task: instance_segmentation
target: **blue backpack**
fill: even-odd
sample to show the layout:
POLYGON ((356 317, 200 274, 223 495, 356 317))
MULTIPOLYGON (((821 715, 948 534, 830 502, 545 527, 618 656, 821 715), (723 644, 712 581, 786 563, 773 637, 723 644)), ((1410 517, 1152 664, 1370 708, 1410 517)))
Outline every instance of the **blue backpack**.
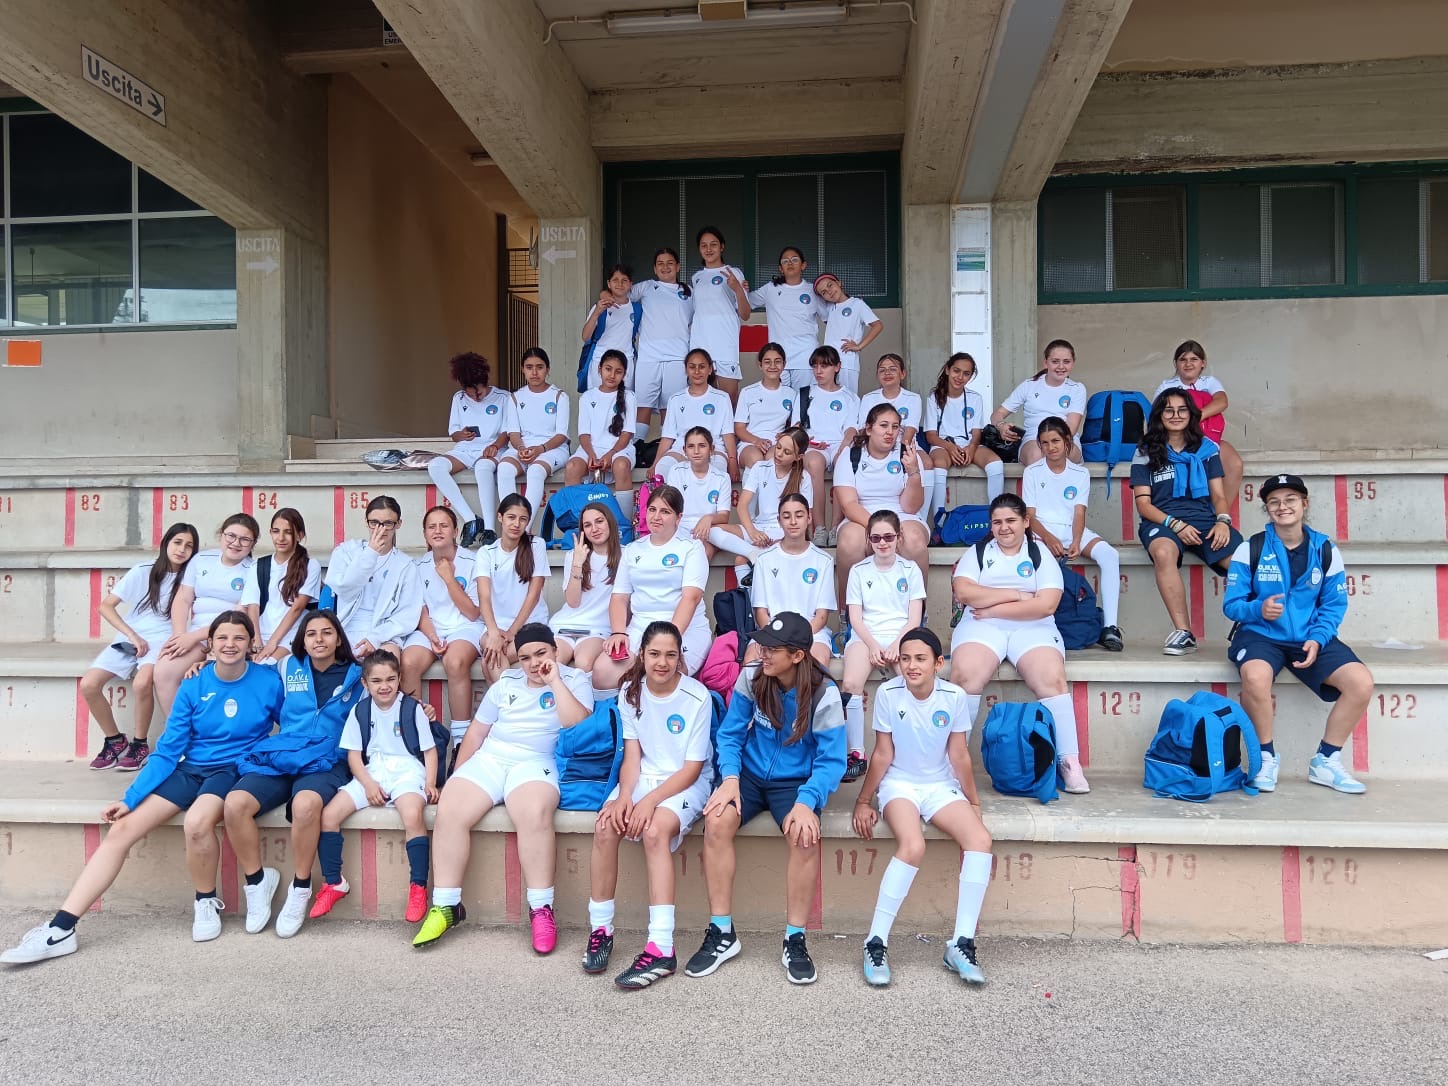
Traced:
POLYGON ((1055 725, 1051 712, 1038 702, 1018 703, 998 702, 990 711, 982 731, 981 748, 982 760, 995 790, 1004 795, 1036 797, 1043 805, 1058 798, 1057 783, 1055 725))
MULTIPOLYGON (((410 695, 402 694, 401 699, 399 722, 404 745, 410 754, 425 764, 416 718, 420 703, 410 695)), ((434 784, 440 789, 445 782, 448 770, 448 755, 452 745, 451 733, 447 726, 437 721, 430 721, 429 726, 434 748, 438 752, 434 784)), ((364 697, 353 710, 359 726, 364 765, 371 734, 372 723, 371 716, 373 703, 371 697, 364 697)))
MULTIPOLYGON (((589 376, 595 349, 604 332, 611 309, 605 309, 600 312, 591 337, 583 346, 578 363, 578 380, 577 389, 580 394, 589 390, 589 376)), ((632 319, 632 329, 631 342, 636 348, 643 311, 642 303, 635 300, 631 303, 632 319)))
POLYGON ((1261 768, 1260 747, 1255 727, 1239 704, 1211 691, 1199 691, 1185 702, 1174 698, 1165 706, 1156 735, 1145 753, 1143 786, 1159 797, 1206 803, 1216 793, 1240 789, 1253 796, 1258 792, 1250 784, 1261 768), (1245 741, 1249 758, 1246 768, 1241 765, 1241 745, 1245 741))
POLYGON ((1112 474, 1117 463, 1131 460, 1144 435, 1152 405, 1142 393, 1128 390, 1106 390, 1095 393, 1089 398, 1080 439, 1081 454, 1086 462, 1105 462, 1107 466, 1106 493, 1111 494, 1112 474))
POLYGON ((597 702, 592 713, 577 724, 560 732, 555 753, 560 794, 559 809, 598 811, 618 783, 623 755, 624 743, 617 696, 597 702))
POLYGON ((1063 592, 1054 615, 1056 626, 1066 649, 1071 650, 1090 648, 1098 643, 1105 626, 1101 610, 1097 605, 1097 597, 1089 582, 1073 569, 1062 565, 1063 592))
POLYGON ((718 762, 717 734, 721 723, 727 712, 727 704, 723 695, 716 691, 710 690, 712 709, 710 732, 712 754, 709 769, 714 787, 717 787, 721 780, 718 762))
POLYGON ((545 504, 540 535, 550 549, 571 550, 575 544, 575 536, 583 508, 596 501, 608 507, 619 527, 621 545, 626 545, 634 540, 634 531, 631 516, 625 516, 611 488, 605 483, 586 483, 560 488, 545 504), (562 534, 561 538, 553 539, 555 529, 562 534))
POLYGON ((976 544, 990 537, 989 505, 964 505, 947 510, 943 508, 935 512, 932 536, 930 542, 931 546, 964 546, 976 544))

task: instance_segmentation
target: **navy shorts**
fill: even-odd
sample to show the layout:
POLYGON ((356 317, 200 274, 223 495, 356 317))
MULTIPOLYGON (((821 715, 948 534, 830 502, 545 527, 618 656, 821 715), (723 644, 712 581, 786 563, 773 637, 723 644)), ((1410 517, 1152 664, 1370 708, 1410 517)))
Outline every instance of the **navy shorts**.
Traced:
MULTIPOLYGON (((805 779, 762 781, 743 770, 739 776, 741 825, 746 824, 764 810, 768 810, 777 825, 783 828, 783 822, 799 799, 799 790, 806 783, 805 779)), ((815 815, 821 812, 815 808, 815 815)))
POLYGON ((209 766, 182 762, 152 793, 184 810, 188 809, 200 796, 208 795, 223 799, 236 783, 238 775, 235 765, 230 763, 209 766))
POLYGON ((1274 678, 1285 669, 1324 702, 1335 702, 1340 695, 1340 691, 1327 683, 1328 678, 1344 664, 1361 662, 1352 650, 1337 638, 1332 639, 1320 648, 1316 659, 1311 667, 1299 669, 1290 665, 1303 659, 1304 653, 1300 644, 1283 643, 1265 637, 1255 632, 1244 629, 1239 631, 1228 648, 1228 659, 1240 670, 1242 663, 1251 660, 1260 660, 1268 663, 1273 669, 1274 678))
POLYGON ((286 819, 292 820, 291 803, 299 793, 310 791, 317 793, 325 806, 352 777, 346 761, 340 761, 328 770, 302 775, 273 775, 250 773, 235 781, 234 790, 246 792, 257 800, 259 807, 258 814, 264 814, 286 803, 286 819))
POLYGON ((1167 538, 1178 547, 1177 565, 1180 569, 1184 553, 1193 553, 1206 565, 1225 575, 1232 554, 1242 542, 1242 535, 1234 528, 1230 528, 1230 535, 1225 547, 1214 550, 1207 541, 1208 534, 1215 525, 1214 517, 1210 516, 1202 522, 1187 517, 1189 523, 1198 530, 1202 537, 1202 542, 1195 545, 1187 545, 1171 530, 1164 525, 1141 520, 1138 529, 1138 537, 1144 548, 1149 548, 1151 542, 1160 538, 1167 538))

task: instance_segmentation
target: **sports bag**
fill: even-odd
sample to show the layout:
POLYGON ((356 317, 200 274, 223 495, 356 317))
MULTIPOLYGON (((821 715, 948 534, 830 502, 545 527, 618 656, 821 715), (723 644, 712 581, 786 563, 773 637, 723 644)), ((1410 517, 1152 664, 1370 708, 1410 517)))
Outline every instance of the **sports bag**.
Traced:
POLYGON ((712 603, 716 637, 733 631, 740 639, 740 658, 749 634, 757 629, 750 592, 747 588, 740 587, 721 591, 715 594, 712 603))
POLYGON ((745 644, 734 630, 714 638, 696 677, 706 687, 723 698, 726 704, 741 670, 745 644))
MULTIPOLYGON (((597 344, 602 336, 610 313, 615 306, 600 312, 591 337, 582 347, 578 365, 578 377, 577 388, 580 393, 587 392, 589 388, 589 378, 593 357, 597 344)), ((643 310, 641 302, 635 301, 631 303, 632 319, 632 330, 631 343, 636 346, 643 310)))
POLYGON ((582 511, 588 504, 596 502, 608 507, 618 525, 621 546, 633 541, 634 531, 631 519, 625 516, 611 488, 605 483, 585 483, 561 488, 545 504, 540 536, 550 549, 570 550, 574 547, 582 511), (553 539, 555 530, 561 534, 561 538, 553 539))
POLYGON ((1018 703, 998 702, 990 711, 982 730, 981 749, 983 763, 996 791, 1004 795, 1036 797, 1043 805, 1058 798, 1057 783, 1055 724, 1051 712, 1039 702, 1018 703))
MULTIPOLYGON (((425 762, 415 717, 421 704, 411 696, 404 693, 401 697, 400 715, 401 733, 405 748, 420 762, 425 762)), ((437 721, 429 721, 429 727, 437 757, 435 784, 440 789, 446 781, 448 769, 448 753, 451 747, 451 734, 448 727, 437 721)), ((371 712, 373 703, 369 696, 359 702, 354 711, 359 725, 363 758, 365 764, 372 726, 371 712)))
POLYGON ((1106 492, 1110 495, 1114 468, 1118 463, 1131 460, 1144 435, 1152 405, 1142 393, 1130 390, 1104 390, 1093 394, 1088 400, 1080 441, 1083 460, 1090 462, 1103 462, 1107 463, 1106 492))
POLYGON ((618 782, 623 757, 624 743, 617 696, 596 702, 592 713, 577 724, 560 731, 555 751, 560 795, 559 808, 566 810, 599 810, 618 782))
POLYGON ((636 537, 641 538, 649 534, 646 515, 649 501, 653 493, 664 485, 663 476, 655 474, 649 477, 640 483, 636 504, 635 516, 633 524, 636 537))
POLYGON ((1053 618, 1066 650, 1088 649, 1098 643, 1105 626, 1101 610, 1097 605, 1097 597, 1089 582, 1073 569, 1062 565, 1063 591, 1053 618))
POLYGON ((1216 793, 1240 789, 1253 796, 1258 792, 1250 784, 1261 768, 1260 746, 1255 728, 1245 711, 1237 703, 1211 691, 1198 691, 1187 700, 1173 699, 1165 707, 1156 734, 1145 754, 1143 786, 1159 797, 1206 803, 1216 793), (1248 765, 1242 766, 1241 749, 1245 741, 1248 754, 1248 765))
POLYGON ((990 537, 989 505, 964 505, 947 510, 943 508, 935 512, 930 546, 966 546, 978 543, 990 537))

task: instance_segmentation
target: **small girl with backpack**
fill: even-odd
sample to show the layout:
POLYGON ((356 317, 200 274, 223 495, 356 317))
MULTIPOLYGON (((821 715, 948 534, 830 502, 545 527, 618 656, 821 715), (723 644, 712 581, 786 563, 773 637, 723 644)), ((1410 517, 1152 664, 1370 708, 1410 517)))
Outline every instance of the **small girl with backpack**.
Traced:
POLYGON ((1054 415, 1041 422, 1036 437, 1044 458, 1027 466, 1022 473, 1022 494, 1035 537, 1057 559, 1068 564, 1088 556, 1100 567, 1099 592, 1104 623, 1099 643, 1106 651, 1121 652, 1124 646, 1118 619, 1120 588, 1120 562, 1118 553, 1110 544, 1084 525, 1092 479, 1086 467, 1069 460, 1074 443, 1066 421, 1054 415))
POLYGON ((628 969, 616 976, 617 987, 639 990, 675 973, 675 873, 672 855, 703 810, 712 789, 712 696, 700 682, 681 674, 682 636, 670 622, 653 622, 645 629, 636 660, 623 680, 617 702, 625 747, 619 782, 597 815, 590 865, 589 936, 582 964, 585 973, 598 974, 606 970, 613 947, 619 847, 623 839, 642 842, 648 877, 649 913, 647 944, 628 969))
POLYGON ((932 465, 923 512, 928 524, 933 524, 936 513, 945 507, 950 468, 976 464, 985 471, 988 499, 993 499, 1004 490, 1004 466, 999 456, 981 444, 981 431, 986 416, 981 396, 967 387, 977 374, 977 367, 972 355, 958 351, 948 359, 940 371, 934 390, 926 399, 923 432, 932 465))

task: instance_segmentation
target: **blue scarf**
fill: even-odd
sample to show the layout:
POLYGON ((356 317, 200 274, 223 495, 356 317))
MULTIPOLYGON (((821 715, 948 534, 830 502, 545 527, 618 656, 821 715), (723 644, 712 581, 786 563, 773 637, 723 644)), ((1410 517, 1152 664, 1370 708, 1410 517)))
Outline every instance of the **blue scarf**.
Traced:
POLYGON ((1205 461, 1219 452, 1219 447, 1210 439, 1204 438, 1196 452, 1175 450, 1168 444, 1166 448, 1168 459, 1174 470, 1173 498, 1208 498, 1210 493, 1205 461))

